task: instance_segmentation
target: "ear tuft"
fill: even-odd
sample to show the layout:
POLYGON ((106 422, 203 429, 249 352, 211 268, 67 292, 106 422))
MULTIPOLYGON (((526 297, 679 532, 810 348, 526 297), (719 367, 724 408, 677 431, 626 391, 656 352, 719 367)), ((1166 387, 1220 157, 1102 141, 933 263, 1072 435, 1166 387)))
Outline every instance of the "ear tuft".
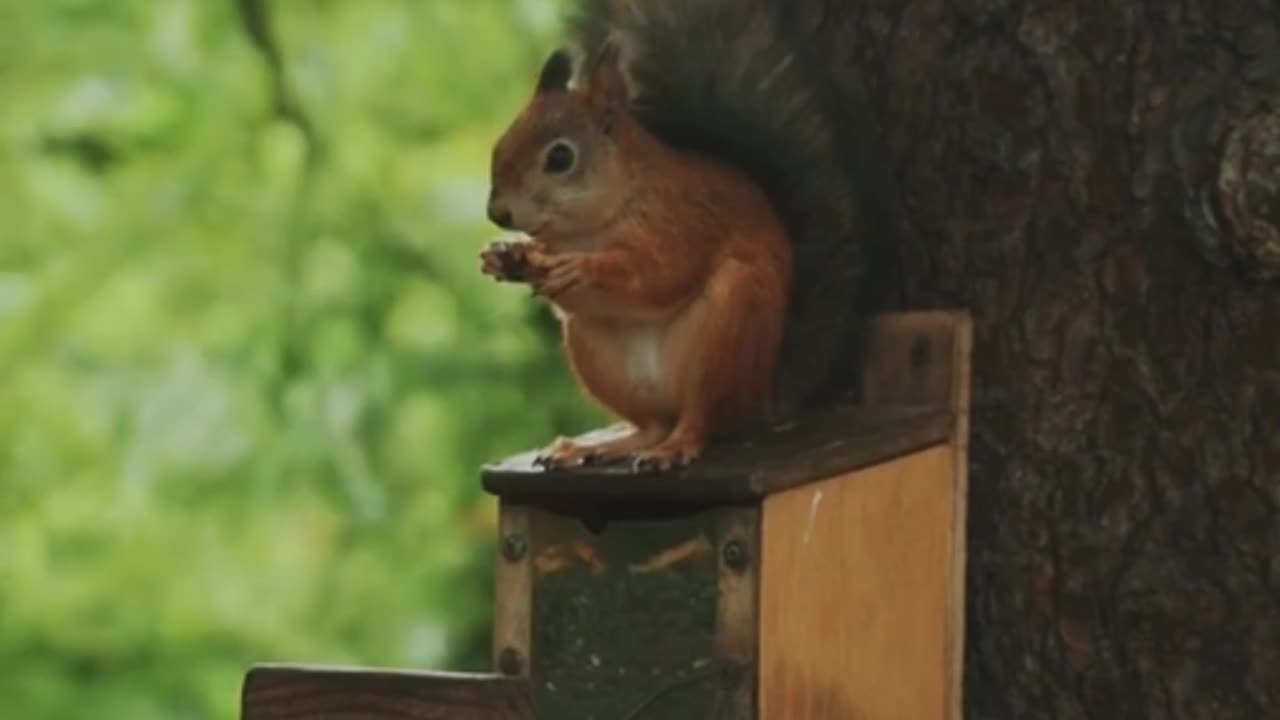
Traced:
POLYGON ((594 62, 597 67, 607 67, 617 71, 621 71, 622 59, 622 49, 619 40, 614 36, 610 36, 604 40, 598 48, 594 62))
POLYGON ((628 99, 632 91, 632 83, 627 71, 627 59, 622 38, 614 34, 605 39, 596 50, 590 62, 592 78, 598 82, 608 85, 610 94, 628 99))
POLYGON ((563 47, 554 51, 545 62, 540 74, 537 87, 538 93, 553 92, 563 92, 567 90, 573 74, 573 58, 569 51, 563 47))
POLYGON ((610 37, 599 46, 589 62, 587 94, 601 115, 601 119, 607 132, 611 130, 613 123, 619 113, 624 111, 630 103, 633 93, 632 84, 625 70, 624 48, 617 37, 610 37))

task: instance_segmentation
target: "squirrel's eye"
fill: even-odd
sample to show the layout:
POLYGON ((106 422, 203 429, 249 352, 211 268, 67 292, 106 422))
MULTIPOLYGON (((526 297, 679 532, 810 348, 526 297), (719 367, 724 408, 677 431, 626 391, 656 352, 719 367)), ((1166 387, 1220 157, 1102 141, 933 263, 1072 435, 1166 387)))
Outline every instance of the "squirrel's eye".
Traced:
POLYGON ((568 171, 573 165, 575 158, 575 154, 572 148, 568 144, 561 142, 557 142, 548 150, 545 162, 545 172, 553 174, 559 174, 568 171))

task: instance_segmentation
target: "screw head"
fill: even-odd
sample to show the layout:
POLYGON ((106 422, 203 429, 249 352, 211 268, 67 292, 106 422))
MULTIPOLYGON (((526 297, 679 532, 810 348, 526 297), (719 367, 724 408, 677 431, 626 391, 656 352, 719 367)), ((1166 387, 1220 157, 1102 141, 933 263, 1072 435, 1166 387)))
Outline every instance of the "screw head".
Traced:
POLYGON ((521 673, 523 666, 523 659, 519 651, 510 647, 501 649, 498 659, 498 668, 502 674, 510 676, 516 676, 521 673))
POLYGON ((517 562, 524 557, 528 549, 527 543, 525 539, 519 535, 513 535, 504 536, 501 545, 501 551, 504 558, 510 562, 517 562))
POLYGON ((749 555, 746 547, 744 543, 737 539, 732 539, 726 543, 722 551, 722 556, 726 566, 735 571, 740 572, 746 569, 749 561, 749 555))

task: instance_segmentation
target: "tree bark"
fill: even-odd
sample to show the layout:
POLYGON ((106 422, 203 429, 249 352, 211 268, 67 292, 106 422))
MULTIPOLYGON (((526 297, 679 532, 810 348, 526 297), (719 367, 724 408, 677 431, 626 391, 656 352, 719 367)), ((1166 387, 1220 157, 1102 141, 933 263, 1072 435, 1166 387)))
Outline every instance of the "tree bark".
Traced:
POLYGON ((903 307, 969 307, 975 315, 975 336, 966 705, 968 718, 1176 718, 1212 720, 1280 718, 1280 282, 1280 222, 1279 5, 1261 0, 867 0, 831 4, 822 47, 838 81, 844 68, 865 71, 870 104, 885 128, 886 165, 897 183, 903 307))

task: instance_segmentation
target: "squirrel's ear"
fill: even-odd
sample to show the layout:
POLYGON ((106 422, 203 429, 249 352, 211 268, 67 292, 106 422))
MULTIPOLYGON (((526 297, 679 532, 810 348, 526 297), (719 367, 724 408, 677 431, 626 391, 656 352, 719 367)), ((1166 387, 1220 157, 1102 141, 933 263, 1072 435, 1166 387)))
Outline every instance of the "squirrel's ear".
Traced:
POLYGON ((586 90, 591 101, 601 112, 606 131, 610 130, 617 115, 629 104, 631 97, 631 85, 623 67, 622 49, 615 40, 608 40, 600 48, 593 59, 586 90))
POLYGON ((561 48, 554 51, 545 62, 539 76, 537 87, 537 93, 558 92, 567 91, 573 72, 573 58, 567 49, 561 48))

